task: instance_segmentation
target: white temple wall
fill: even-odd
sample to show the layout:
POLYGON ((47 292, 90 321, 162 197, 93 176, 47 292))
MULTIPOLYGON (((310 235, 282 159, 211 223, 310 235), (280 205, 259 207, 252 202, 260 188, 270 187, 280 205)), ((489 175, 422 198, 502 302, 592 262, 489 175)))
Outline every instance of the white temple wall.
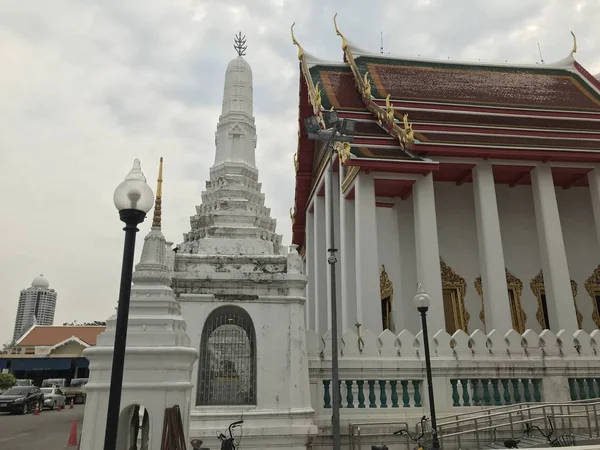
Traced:
POLYGON ((571 279, 577 283, 578 293, 576 298, 578 307, 583 316, 582 328, 590 332, 597 327, 592 319, 593 305, 592 300, 585 289, 584 283, 586 279, 590 277, 600 262, 600 247, 598 241, 591 202, 590 190, 586 187, 573 187, 566 190, 559 187, 556 191, 557 201, 561 220, 561 224, 571 279))
POLYGON ((468 325, 468 330, 481 329, 485 328, 479 317, 481 307, 481 299, 474 287, 474 280, 481 274, 479 262, 477 232, 473 191, 473 185, 469 183, 458 186, 452 182, 434 182, 440 256, 451 269, 466 280, 465 307, 471 316, 468 325))
MULTIPOLYGON (((194 347, 200 350, 202 330, 206 319, 215 308, 231 304, 246 310, 252 319, 256 335, 257 372, 256 387, 257 409, 266 409, 273 410, 295 408, 311 408, 309 393, 302 386, 308 387, 308 373, 305 349, 304 302, 291 298, 269 296, 267 300, 254 300, 246 302, 222 302, 210 299, 211 295, 203 296, 194 295, 180 297, 182 314, 187 320, 187 331, 194 347), (289 323, 297 326, 293 329, 289 329, 289 323), (289 389, 289 386, 298 386, 298 389, 289 389), (289 358, 293 355, 295 360, 289 358)), ((198 360, 194 365, 192 378, 194 385, 192 393, 192 413, 196 405, 196 398, 198 374, 198 360)), ((229 410, 248 410, 248 406, 228 407, 229 410)), ((210 409, 215 407, 199 407, 210 409)))
MULTIPOLYGON (((392 307, 393 327, 392 331, 405 329, 405 321, 403 312, 399 238, 398 231, 398 221, 397 214, 394 208, 382 207, 378 207, 376 211, 379 266, 384 265, 387 273, 393 285, 394 289, 392 300, 392 307)), ((374 299, 373 305, 363 305, 364 310, 363 315, 368 316, 376 316, 369 321, 382 324, 381 315, 381 304, 380 299, 374 299)), ((380 330, 371 330, 377 333, 380 330)))
POLYGON ((512 187, 505 185, 496 185, 496 191, 504 255, 506 268, 523 283, 523 290, 521 298, 521 304, 527 316, 526 328, 530 328, 539 333, 543 329, 536 319, 536 313, 538 306, 537 300, 530 288, 530 281, 541 271, 541 260, 531 186, 518 186, 512 187))

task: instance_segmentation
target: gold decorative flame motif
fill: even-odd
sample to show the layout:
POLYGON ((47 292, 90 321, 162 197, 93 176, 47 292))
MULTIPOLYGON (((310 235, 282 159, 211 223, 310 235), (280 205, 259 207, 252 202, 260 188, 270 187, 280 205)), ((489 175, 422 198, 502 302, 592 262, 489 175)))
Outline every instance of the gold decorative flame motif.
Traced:
POLYGON ((294 163, 295 171, 298 171, 299 167, 298 154, 297 151, 294 155, 293 160, 294 158, 294 163))
POLYGON ((575 53, 577 52, 577 40, 575 35, 571 30, 571 34, 573 38, 573 47, 571 52, 571 56, 575 53))
POLYGON ((391 127, 395 123, 394 116, 394 111, 393 106, 390 102, 390 98, 391 94, 388 94, 386 98, 386 114, 387 124, 391 127))
POLYGON ((389 94, 386 100, 386 109, 382 108, 373 100, 371 92, 371 85, 368 72, 363 75, 358 68, 347 39, 341 32, 337 24, 337 12, 334 16, 334 25, 336 33, 342 40, 342 47, 346 61, 352 72, 359 91, 362 95, 365 106, 377 119, 379 125, 386 128, 388 132, 398 140, 401 147, 407 152, 414 143, 414 133, 410 124, 404 123, 404 130, 394 119, 394 114, 393 107, 389 103, 389 94))
POLYGON ((369 78, 369 72, 367 71, 364 76, 363 82, 362 93, 364 99, 370 100, 372 95, 371 92, 371 84, 369 78))
POLYGON ((291 210, 289 212, 290 216, 291 221, 292 219, 292 224, 296 223, 295 222, 296 214, 296 210, 295 206, 289 209, 291 210))
POLYGON ((335 142, 334 145, 334 151, 336 151, 340 159, 343 164, 349 159, 351 158, 351 145, 347 142, 335 142))

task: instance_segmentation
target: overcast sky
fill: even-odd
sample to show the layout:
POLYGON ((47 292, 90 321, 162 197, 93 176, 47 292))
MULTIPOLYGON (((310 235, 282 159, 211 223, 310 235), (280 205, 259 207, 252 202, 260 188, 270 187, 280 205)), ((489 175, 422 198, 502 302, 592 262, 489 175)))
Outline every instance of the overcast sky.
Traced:
MULTIPOLYGON (((149 182, 154 188, 159 157, 164 155, 163 233, 177 244, 187 230, 214 159, 214 132, 219 117, 225 67, 235 55, 232 45, 234 34, 241 30, 248 39, 247 59, 253 68, 256 122, 258 131, 257 162, 265 195, 286 244, 291 240, 289 212, 294 196, 293 156, 297 145, 298 69, 295 49, 291 43, 289 27, 295 21, 297 38, 310 54, 340 62, 343 54, 331 20, 337 11, 340 29, 358 46, 378 53, 383 30, 385 52, 442 59, 524 63, 539 62, 538 41, 546 63, 564 58, 572 48, 571 29, 578 39, 577 59, 593 74, 600 72, 600 42, 597 31, 600 20, 599 0, 418 0, 410 1, 220 0, 52 0, 0 0, 0 104, 1 200, 0 233, 5 241, 0 252, 0 343, 11 339, 19 291, 29 286, 33 278, 42 272, 59 293, 55 322, 105 320, 116 307, 122 251, 123 230, 112 202, 113 190, 130 169, 133 158, 139 157, 149 182)), ((147 219, 139 234, 138 251, 151 223, 147 219)))

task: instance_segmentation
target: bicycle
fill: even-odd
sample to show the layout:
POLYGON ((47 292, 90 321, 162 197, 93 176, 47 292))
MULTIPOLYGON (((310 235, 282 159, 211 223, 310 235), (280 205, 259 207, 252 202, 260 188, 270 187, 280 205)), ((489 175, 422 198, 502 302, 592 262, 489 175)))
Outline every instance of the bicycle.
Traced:
POLYGON ((541 435, 545 437, 550 444, 551 447, 562 447, 575 446, 576 444, 575 437, 571 434, 564 434, 554 438, 554 426, 550 417, 551 416, 545 416, 544 423, 547 419, 550 428, 548 433, 544 433, 539 426, 535 425, 531 425, 527 422, 525 432, 529 437, 533 429, 537 429, 541 435))
POLYGON ((240 427, 245 421, 241 420, 231 423, 228 428, 229 437, 225 436, 222 432, 217 432, 217 437, 221 443, 221 450, 235 450, 239 446, 239 442, 235 441, 232 430, 237 427, 240 427))
MULTIPOLYGON (((425 435, 425 426, 428 419, 424 415, 420 421, 421 434, 416 438, 406 429, 398 430, 393 433, 394 436, 400 436, 405 435, 412 441, 416 444, 415 450, 426 450, 426 446, 422 442, 422 440, 425 435)), ((385 444, 379 445, 381 446, 373 445, 371 446, 371 450, 390 450, 385 444)))

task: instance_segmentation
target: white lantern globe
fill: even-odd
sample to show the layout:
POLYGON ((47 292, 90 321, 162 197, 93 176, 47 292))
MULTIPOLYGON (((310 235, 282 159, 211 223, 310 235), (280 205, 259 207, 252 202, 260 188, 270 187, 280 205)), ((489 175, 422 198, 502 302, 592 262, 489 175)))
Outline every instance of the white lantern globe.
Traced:
POLYGON ((418 290, 413 300, 414 303, 418 310, 419 309, 424 308, 426 309, 430 307, 431 301, 430 297, 426 294, 423 288, 422 284, 419 284, 418 290))
POLYGON ((114 204, 119 212, 130 210, 140 211, 146 214, 152 209, 154 202, 154 193, 146 181, 146 179, 142 172, 140 160, 136 158, 133 163, 133 167, 123 182, 120 183, 115 190, 113 198, 114 204))

